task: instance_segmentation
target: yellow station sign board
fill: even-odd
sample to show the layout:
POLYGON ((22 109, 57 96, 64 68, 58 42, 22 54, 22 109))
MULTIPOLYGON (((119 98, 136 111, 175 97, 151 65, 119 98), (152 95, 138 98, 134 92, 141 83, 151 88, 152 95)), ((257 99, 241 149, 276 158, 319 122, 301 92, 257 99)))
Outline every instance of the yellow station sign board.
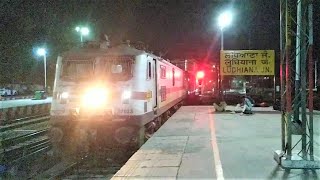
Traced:
POLYGON ((222 76, 225 75, 274 75, 275 54, 273 50, 223 50, 225 51, 220 51, 220 72, 222 76))

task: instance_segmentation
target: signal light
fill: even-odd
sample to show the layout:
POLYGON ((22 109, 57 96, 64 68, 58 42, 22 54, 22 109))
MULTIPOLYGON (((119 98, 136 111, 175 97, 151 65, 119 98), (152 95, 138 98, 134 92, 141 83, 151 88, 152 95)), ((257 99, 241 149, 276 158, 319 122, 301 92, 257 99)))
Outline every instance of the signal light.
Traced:
POLYGON ((198 71, 196 77, 197 75, 197 79, 200 79, 204 78, 204 74, 205 75, 203 71, 198 71))

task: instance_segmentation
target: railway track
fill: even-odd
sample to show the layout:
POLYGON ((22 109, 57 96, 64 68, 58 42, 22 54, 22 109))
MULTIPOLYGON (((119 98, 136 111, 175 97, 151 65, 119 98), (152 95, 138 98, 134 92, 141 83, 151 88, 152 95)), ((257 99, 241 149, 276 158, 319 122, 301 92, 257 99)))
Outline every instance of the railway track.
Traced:
POLYGON ((13 175, 17 173, 19 167, 23 166, 28 167, 28 164, 33 161, 44 155, 51 149, 51 145, 48 137, 47 136, 48 129, 49 129, 47 121, 49 120, 49 116, 46 114, 40 114, 40 115, 22 118, 17 119, 11 121, 5 125, 0 127, 0 164, 3 168, 1 172, 1 177, 8 178, 16 175, 13 175))
POLYGON ((74 168, 70 175, 63 176, 62 179, 111 179, 116 172, 123 166, 121 165, 114 165, 110 164, 106 166, 98 168, 98 167, 93 168, 91 167, 82 166, 74 168))
POLYGON ((44 137, 40 137, 25 142, 20 144, 16 145, 4 150, 1 152, 2 162, 8 166, 11 166, 23 161, 30 160, 31 157, 41 154, 45 153, 50 150, 50 143, 48 138, 44 137))
POLYGON ((40 114, 32 116, 25 117, 12 120, 8 121, 5 121, 2 126, 11 125, 9 124, 14 124, 18 123, 27 122, 34 119, 46 117, 49 117, 49 114, 47 113, 43 113, 45 114, 40 114))
POLYGON ((48 121, 50 118, 50 116, 46 114, 42 115, 40 115, 28 117, 17 119, 12 121, 12 123, 7 123, 7 124, 0 127, 0 133, 5 135, 6 131, 12 130, 23 127, 40 123, 48 121))
POLYGON ((74 161, 62 161, 39 175, 30 178, 32 179, 91 179, 110 179, 125 163, 134 152, 133 151, 123 156, 123 151, 119 150, 111 149, 99 149, 99 151, 89 153, 82 157, 81 157, 74 161), (117 157, 122 156, 122 159, 117 157))

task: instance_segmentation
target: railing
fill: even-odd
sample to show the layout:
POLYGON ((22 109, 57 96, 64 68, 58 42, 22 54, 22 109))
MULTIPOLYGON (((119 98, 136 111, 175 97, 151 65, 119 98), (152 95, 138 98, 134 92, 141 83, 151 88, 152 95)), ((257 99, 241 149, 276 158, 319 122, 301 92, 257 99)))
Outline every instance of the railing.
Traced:
POLYGON ((0 109, 0 124, 1 126, 9 124, 22 118, 40 115, 49 114, 51 103, 44 103, 46 104, 29 105, 25 106, 21 106, 6 108, 0 109))

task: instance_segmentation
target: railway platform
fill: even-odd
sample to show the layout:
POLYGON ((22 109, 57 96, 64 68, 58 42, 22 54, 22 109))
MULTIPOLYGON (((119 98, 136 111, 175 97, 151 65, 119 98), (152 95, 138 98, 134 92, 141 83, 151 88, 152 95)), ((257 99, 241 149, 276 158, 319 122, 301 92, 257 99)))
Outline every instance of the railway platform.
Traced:
MULTIPOLYGON (((216 113, 212 106, 183 106, 140 148, 112 178, 113 180, 124 179, 233 179, 320 179, 320 172, 308 170, 284 170, 274 161, 273 156, 274 151, 281 148, 281 136, 280 113, 267 108, 254 108, 254 115, 245 115, 226 113, 216 113)), ((317 157, 320 154, 319 129, 315 128, 315 150, 317 157)), ((317 112, 314 116, 315 122, 315 127, 319 127, 320 116, 317 112)))
POLYGON ((0 101, 0 109, 11 108, 25 106, 31 105, 44 104, 51 103, 52 99, 51 97, 46 98, 48 99, 40 100, 32 100, 31 98, 10 100, 4 101, 0 101))

